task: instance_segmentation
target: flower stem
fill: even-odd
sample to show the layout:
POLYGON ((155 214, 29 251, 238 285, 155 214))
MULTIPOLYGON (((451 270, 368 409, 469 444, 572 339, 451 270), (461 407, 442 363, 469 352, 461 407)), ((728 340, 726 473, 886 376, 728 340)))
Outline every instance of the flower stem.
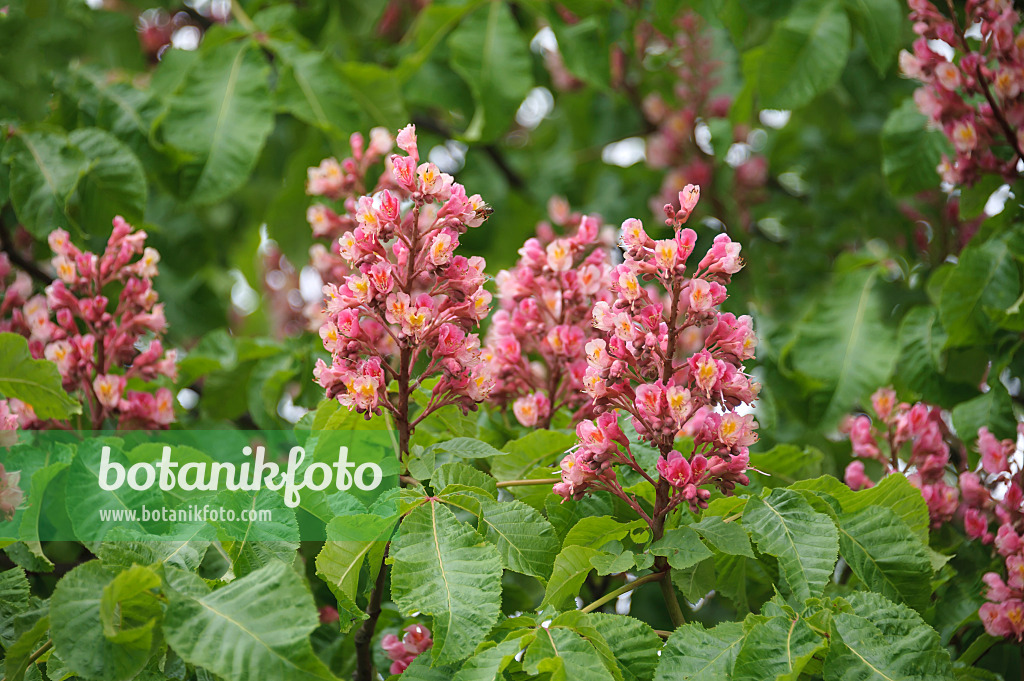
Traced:
POLYGON ((523 479, 504 481, 499 481, 496 486, 499 488, 536 485, 552 485, 561 481, 561 478, 546 478, 542 479, 523 479))
POLYGON ((666 572, 656 572, 645 576, 638 578, 607 594, 581 609, 580 612, 588 613, 592 612, 607 603, 623 594, 628 593, 647 583, 664 579, 666 572))

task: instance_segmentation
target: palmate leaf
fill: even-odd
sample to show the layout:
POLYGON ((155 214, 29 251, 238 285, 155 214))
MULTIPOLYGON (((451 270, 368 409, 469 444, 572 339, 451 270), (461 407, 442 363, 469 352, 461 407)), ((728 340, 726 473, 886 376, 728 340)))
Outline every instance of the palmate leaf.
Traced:
POLYGON ((268 83, 269 65, 258 47, 246 40, 227 42, 208 35, 199 54, 199 60, 190 70, 181 88, 174 96, 161 126, 166 142, 196 158, 182 168, 180 178, 182 195, 194 204, 208 204, 222 199, 240 187, 250 174, 274 122, 268 83))
POLYGON ((731 677, 732 681, 796 681, 803 669, 815 654, 824 649, 827 644, 825 639, 814 631, 804 619, 776 616, 757 623, 748 632, 737 656, 731 677))
POLYGON ((931 591, 932 566, 924 545, 903 520, 887 507, 872 506, 853 514, 844 514, 839 517, 840 552, 853 571, 868 588, 879 593, 896 602, 902 602, 919 611, 927 605, 931 591))
POLYGON ((190 574, 167 568, 169 575, 164 590, 169 600, 163 626, 168 645, 186 662, 208 670, 229 681, 252 681, 265 678, 291 679, 305 681, 316 679, 334 681, 334 677, 313 652, 309 637, 320 621, 311 595, 302 577, 284 563, 274 562, 215 591, 209 591, 203 582, 190 574))
POLYGON ((994 324, 985 309, 1003 310, 1013 304, 1020 294, 1019 269, 1006 241, 1002 239, 992 239, 979 244, 972 243, 964 249, 957 264, 942 285, 941 296, 938 302, 939 316, 948 335, 946 342, 946 347, 956 347, 989 342, 994 324))
POLYGON ((757 543, 759 551, 778 558, 781 575, 793 596, 801 603, 811 597, 819 596, 833 573, 839 550, 838 531, 829 516, 815 511, 800 493, 785 489, 774 489, 766 499, 752 497, 747 503, 743 517, 743 523, 757 543))
POLYGON ((676 629, 667 641, 656 671, 655 681, 717 681, 730 678, 737 657, 744 639, 743 625, 738 622, 724 622, 708 630, 698 623, 686 624, 676 629))
POLYGON ((67 419, 76 414, 81 413, 81 408, 78 402, 69 397, 62 387, 62 380, 55 364, 49 361, 33 359, 29 351, 27 340, 18 334, 10 333, 0 333, 0 396, 18 399, 32 406, 37 416, 43 419, 67 419))
POLYGON ((549 673, 551 681, 574 681, 578 679, 586 679, 596 681, 621 681, 622 677, 614 661, 608 659, 609 652, 604 641, 584 636, 574 628, 553 625, 539 630, 534 641, 527 649, 523 659, 524 669, 532 674, 549 673))
POLYGON ((391 584, 392 598, 401 611, 407 614, 422 612, 432 617, 434 642, 432 655, 435 665, 449 664, 468 656, 483 639, 497 620, 500 607, 502 569, 497 549, 482 538, 474 529, 458 520, 452 511, 439 502, 431 501, 412 510, 401 525, 399 536, 391 546, 394 560, 391 584))
POLYGON ((862 267, 851 271, 840 273, 807 317, 799 324, 795 338, 785 351, 792 359, 793 368, 810 379, 819 383, 826 392, 821 426, 826 427, 834 425, 860 400, 888 379, 896 357, 895 333, 883 321, 887 309, 877 290, 878 270, 874 267, 862 267))
MULTIPOLYGON (((832 619, 832 638, 824 669, 824 680, 829 681, 945 681, 954 679, 948 653, 938 645, 923 649, 915 645, 925 635, 902 637, 888 637, 868 619, 848 613, 836 613, 832 619)), ((919 631, 930 633, 937 645, 938 639, 933 630, 922 622, 919 631)))

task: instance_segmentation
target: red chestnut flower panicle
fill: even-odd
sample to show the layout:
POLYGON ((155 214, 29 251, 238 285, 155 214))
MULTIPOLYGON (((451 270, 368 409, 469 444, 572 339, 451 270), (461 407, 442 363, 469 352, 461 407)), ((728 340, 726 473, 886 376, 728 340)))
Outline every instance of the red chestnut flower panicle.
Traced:
POLYGON ((418 422, 437 409, 454 404, 468 411, 487 397, 492 382, 480 358, 480 340, 471 330, 489 313, 491 295, 483 289, 485 260, 455 255, 461 233, 484 222, 491 210, 478 195, 468 196, 464 188, 430 162, 420 164, 414 126, 410 125, 398 133, 397 144, 407 155, 391 155, 390 172, 396 189, 360 197, 354 204, 355 228, 340 235, 337 251, 351 271, 338 282, 324 285, 326 317, 319 331, 325 349, 331 353, 331 364, 319 361, 313 374, 330 398, 369 417, 385 408, 398 420, 402 451, 407 452, 409 435, 418 422), (409 394, 432 376, 439 376, 429 402, 413 421, 409 419, 409 394), (398 397, 387 394, 390 380, 397 381, 398 397), (419 358, 426 357, 426 366, 411 374, 419 358))
POLYGON ((1019 14, 1009 0, 966 0, 963 24, 956 13, 946 15, 928 0, 909 0, 916 39, 912 52, 900 52, 900 65, 904 74, 925 84, 914 95, 918 108, 942 129, 956 150, 954 159, 943 158, 938 170, 945 181, 955 184, 973 185, 984 173, 998 174, 1009 180, 1015 179, 1019 172, 1018 164, 1024 157, 1024 38, 1019 14), (930 41, 942 41, 956 51, 951 61, 931 47, 930 41))
MULTIPOLYGON (((950 447, 948 441, 952 436, 942 417, 941 409, 922 403, 911 405, 897 402, 896 392, 890 387, 878 389, 871 397, 872 407, 878 419, 878 428, 873 424, 871 418, 865 414, 847 418, 842 429, 849 434, 854 456, 863 459, 873 459, 880 462, 886 474, 907 470, 909 481, 920 490, 927 503, 933 527, 938 527, 952 518, 958 506, 958 491, 945 479, 950 458, 950 447), (900 454, 906 450, 905 459, 901 461, 900 454), (880 437, 884 442, 884 447, 879 446, 880 437)), ((863 461, 853 461, 846 469, 845 478, 848 485, 855 490, 873 486, 873 482, 866 476, 863 461)))
MULTIPOLYGON (((62 228, 52 231, 47 239, 55 255, 51 263, 58 277, 46 290, 46 294, 28 298, 12 318, 12 330, 26 325, 30 351, 34 357, 48 359, 56 364, 66 390, 81 397, 88 416, 88 427, 99 429, 110 419, 120 428, 164 428, 174 420, 172 392, 164 387, 152 392, 130 389, 129 382, 150 382, 160 377, 176 378, 176 351, 165 351, 161 339, 167 325, 162 307, 152 283, 160 258, 156 249, 145 247, 146 232, 136 230, 119 216, 113 219, 113 230, 102 255, 79 250, 62 228)), ((29 407, 11 402, 11 411, 18 413, 21 427, 48 427, 34 418, 29 407)))
POLYGON ((593 311, 593 324, 603 334, 586 345, 588 368, 584 379, 585 389, 601 414, 596 421, 583 421, 578 427, 579 446, 562 460, 562 479, 554 491, 564 497, 580 498, 589 489, 606 489, 627 500, 648 520, 658 537, 666 514, 682 502, 694 509, 706 507, 712 484, 729 495, 737 484, 747 484, 748 447, 757 440, 754 417, 737 413, 738 406, 755 402, 760 386, 744 373, 743 361, 753 358, 756 341, 750 317, 721 312, 717 307, 727 298, 726 285, 741 268, 740 245, 720 233, 707 253, 689 274, 686 267, 697 237, 691 229, 680 229, 699 199, 699 188, 690 185, 681 194, 679 212, 667 206, 668 223, 676 228, 674 237, 657 241, 648 236, 639 220, 629 219, 621 226, 625 260, 612 273, 614 302, 598 302, 593 311), (656 487, 658 495, 653 517, 646 516, 617 483, 611 463, 628 464, 656 487), (657 483, 639 466, 616 419, 615 408, 629 413, 639 437, 660 451, 657 483), (683 349, 686 331, 694 327, 711 329, 699 350, 691 354, 683 349), (677 436, 693 437, 695 451, 685 455, 674 448, 677 436), (668 296, 661 299, 656 288, 642 285, 643 281, 660 284, 668 296))
POLYGON ((596 217, 570 214, 564 201, 555 200, 550 204, 553 221, 567 228, 568 236, 557 236, 549 222, 539 225, 537 237, 528 239, 519 252, 521 257, 512 269, 499 272, 497 276, 500 309, 494 314, 487 338, 484 355, 495 381, 490 399, 504 406, 511 402, 516 419, 524 426, 548 428, 553 414, 563 407, 578 410, 590 403, 582 392, 583 378, 587 368, 585 344, 599 335, 591 323, 591 312, 595 304, 612 302, 608 245, 602 241, 600 221, 596 217))
MULTIPOLYGON (((1021 464, 1021 455, 1012 439, 999 440, 984 427, 979 429, 977 447, 982 458, 978 470, 961 472, 959 480, 962 500, 961 509, 966 535, 992 546, 1005 565, 1005 577, 995 572, 985 573, 983 580, 987 587, 985 596, 989 602, 981 606, 979 615, 986 630, 991 635, 1024 641, 1024 507, 1024 468, 1021 464), (997 529, 995 535, 990 531, 993 526, 997 529)), ((1024 437, 1024 424, 1018 424, 1018 432, 1024 437)))
POLYGON ((392 661, 390 668, 390 674, 395 675, 402 674, 417 657, 431 648, 433 644, 431 632, 427 627, 416 624, 405 628, 404 636, 400 639, 394 634, 386 634, 380 643, 392 661))

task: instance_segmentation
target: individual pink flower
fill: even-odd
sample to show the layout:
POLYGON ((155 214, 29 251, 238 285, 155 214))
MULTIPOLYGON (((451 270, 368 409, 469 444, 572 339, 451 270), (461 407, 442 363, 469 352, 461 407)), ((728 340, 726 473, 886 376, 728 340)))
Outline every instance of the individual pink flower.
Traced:
POLYGON ((874 486, 874 482, 869 479, 866 474, 864 465, 862 461, 856 460, 849 463, 845 470, 844 480, 849 487, 855 491, 869 488, 874 486))
POLYGON ((417 657, 431 648, 433 644, 431 633, 426 627, 417 624, 406 627, 402 640, 393 634, 386 634, 381 641, 381 646, 392 661, 389 674, 395 675, 402 674, 417 657))

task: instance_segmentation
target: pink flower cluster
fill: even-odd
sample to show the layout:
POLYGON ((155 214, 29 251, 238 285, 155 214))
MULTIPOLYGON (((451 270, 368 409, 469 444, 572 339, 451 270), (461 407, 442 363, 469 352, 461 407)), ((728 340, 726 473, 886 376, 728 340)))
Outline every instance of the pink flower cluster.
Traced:
POLYGON ((963 25, 956 15, 948 16, 927 0, 909 0, 914 30, 919 37, 914 43, 913 52, 901 51, 899 63, 904 74, 925 84, 914 95, 918 108, 945 133, 955 149, 954 159, 943 158, 939 171, 945 181, 955 184, 973 185, 985 173, 999 174, 1010 181, 1018 177, 1018 161, 1024 158, 1024 39, 1019 15, 1010 0, 967 0, 963 25), (932 48, 929 41, 942 41, 957 52, 951 61, 932 48))
MULTIPOLYGON (((1017 447, 1012 439, 999 440, 984 427, 978 431, 977 449, 981 455, 980 470, 961 472, 960 483, 964 529, 969 538, 981 540, 985 544, 991 544, 1004 563, 1006 578, 995 572, 985 573, 983 580, 988 588, 985 595, 989 602, 981 606, 979 614, 987 632, 992 635, 1024 641, 1024 503, 1024 490, 1021 477, 1024 470, 1016 459, 1017 447), (990 530, 992 523, 998 526, 994 536, 990 530)), ((1018 427, 1024 436, 1024 423, 1018 427)))
POLYGON ((11 519, 23 501, 24 495, 19 486, 20 478, 20 471, 6 471, 2 463, 0 463, 0 521, 6 521, 11 519))
POLYGON ((668 510, 685 501, 693 508, 705 507, 711 492, 700 487, 711 483, 728 495, 737 484, 747 484, 748 446, 757 441, 757 424, 751 415, 740 415, 735 408, 755 401, 761 386, 744 373, 743 361, 753 358, 757 341, 749 318, 719 311, 732 275, 741 269, 740 246, 721 233, 688 277, 686 267, 697 238, 691 229, 680 229, 699 198, 699 188, 689 186, 680 194, 680 212, 666 206, 669 222, 677 228, 673 237, 657 241, 648 236, 639 220, 629 219, 623 224, 621 238, 626 261, 612 270, 614 302, 599 302, 593 309, 593 323, 602 335, 586 344, 588 366, 583 387, 602 416, 596 423, 584 422, 578 427, 579 447, 562 461, 563 478, 554 491, 565 497, 577 497, 598 481, 607 489, 615 474, 605 464, 607 460, 626 464, 647 478, 630 453, 628 444, 616 430, 614 408, 629 413, 638 436, 659 450, 658 472, 674 491, 668 510), (709 329, 696 352, 684 348, 687 329, 709 329), (679 436, 692 438, 695 448, 689 458, 674 449, 679 436), (620 454, 611 442, 621 444, 626 451, 620 454), (667 293, 663 298, 655 282, 667 293))
POLYGON ((608 244, 602 237, 600 222, 596 217, 569 213, 567 204, 556 199, 549 204, 552 221, 566 230, 566 236, 557 235, 549 222, 539 224, 537 237, 528 239, 519 251, 520 259, 512 269, 499 272, 497 279, 500 309, 494 314, 485 345, 484 356, 495 382, 490 399, 503 407, 511 402, 515 416, 523 426, 548 428, 552 415, 562 407, 578 410, 589 402, 581 390, 587 365, 583 346, 597 335, 591 322, 591 311, 597 302, 611 302, 608 244))
MULTIPOLYGON (((718 74, 720 63, 707 57, 713 53, 712 39, 705 23, 696 12, 686 11, 676 19, 677 31, 671 36, 663 35, 648 25, 642 25, 636 37, 638 54, 645 54, 647 48, 656 44, 659 50, 674 56, 667 61, 674 65, 671 93, 667 98, 656 91, 646 96, 642 104, 645 117, 655 129, 647 138, 647 164, 654 168, 667 170, 659 194, 651 199, 651 211, 658 212, 664 204, 674 202, 678 193, 689 182, 713 191, 716 172, 714 156, 705 152, 697 142, 697 127, 715 119, 728 120, 731 97, 711 95, 720 81, 718 74)), ((761 199, 767 176, 767 163, 764 156, 749 153, 749 147, 741 147, 748 152, 745 158, 736 164, 729 199, 738 207, 743 225, 749 222, 749 205, 761 199)), ((750 129, 739 124, 732 129, 733 140, 715 139, 713 144, 745 143, 750 129)))
MULTIPOLYGON (((485 260, 455 255, 461 233, 484 222, 491 210, 478 195, 468 196, 464 188, 430 162, 420 163, 414 126, 409 126, 398 133, 397 144, 407 155, 392 155, 389 160, 392 187, 350 203, 354 228, 342 232, 337 241, 337 252, 351 273, 324 287, 326 316, 319 330, 324 348, 331 353, 331 364, 319 360, 313 374, 328 396, 368 416, 384 408, 404 419, 408 414, 408 394, 399 395, 399 403, 392 402, 387 390, 390 379, 409 386, 412 368, 423 353, 430 356, 425 368, 418 370, 412 389, 438 374, 428 406, 417 416, 417 422, 438 408, 454 403, 467 411, 486 398, 493 382, 481 361, 479 336, 470 332, 489 312, 491 296, 483 287, 485 260)), ((343 173, 333 184, 340 191, 346 186, 343 173)))
MULTIPOLYGON (((906 469, 910 473, 907 480, 920 489, 927 504, 933 526, 938 527, 952 518, 958 507, 959 499, 957 488, 945 480, 950 457, 950 447, 947 441, 952 437, 942 417, 942 409, 919 402, 913 405, 898 402, 895 391, 890 387, 878 389, 871 397, 872 407, 878 419, 878 427, 864 414, 848 418, 841 428, 849 434, 854 456, 863 459, 873 459, 881 464, 886 474, 906 469), (908 443, 910 447, 905 461, 901 461, 900 455, 908 443), (878 445, 880 437, 885 443, 884 449, 878 445)), ((875 484, 866 476, 863 461, 853 461, 846 469, 845 478, 848 485, 855 490, 870 487, 875 484)))
MULTIPOLYGON (((32 356, 54 361, 62 377, 65 390, 81 397, 89 415, 89 427, 99 429, 110 419, 120 428, 163 428, 174 420, 172 392, 164 387, 151 392, 127 388, 130 379, 148 383, 161 377, 176 378, 176 351, 165 351, 160 338, 166 329, 166 318, 151 280, 158 274, 159 253, 145 246, 146 232, 136 231, 120 215, 113 220, 113 229, 104 252, 99 255, 77 249, 63 229, 52 231, 47 239, 55 256, 51 261, 58 278, 46 289, 46 295, 34 295, 23 302, 19 310, 12 311, 11 326, 27 335, 32 356), (118 296, 112 305, 111 296, 118 296)), ((10 399, 7 408, 18 416, 20 427, 46 427, 34 415, 29 407, 10 399)), ((25 298, 24 280, 19 277, 8 291, 16 290, 17 298, 25 298)))
POLYGON ((406 670, 416 657, 430 649, 433 644, 431 633, 427 627, 417 624, 405 628, 405 633, 401 640, 394 634, 388 634, 383 637, 381 644, 391 660, 390 674, 395 675, 401 674, 406 670))

